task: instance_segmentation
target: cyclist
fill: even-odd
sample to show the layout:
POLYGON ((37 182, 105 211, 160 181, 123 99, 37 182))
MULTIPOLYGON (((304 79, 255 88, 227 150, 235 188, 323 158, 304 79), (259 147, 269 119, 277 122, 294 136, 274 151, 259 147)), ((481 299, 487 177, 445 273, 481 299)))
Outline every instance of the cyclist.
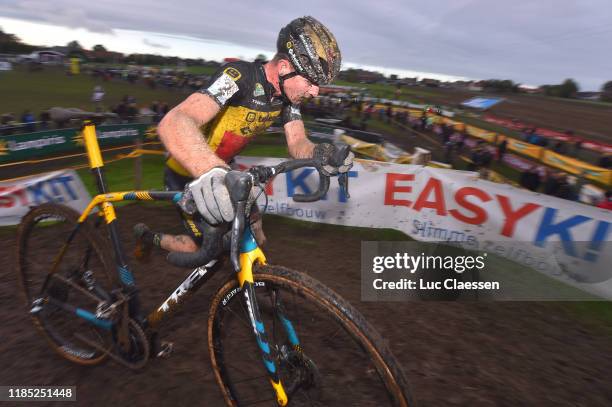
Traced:
MULTIPOLYGON (((313 17, 307 16, 292 21, 280 31, 277 41, 277 52, 273 59, 265 64, 238 61, 226 64, 211 78, 208 86, 193 94, 169 112, 159 124, 158 133, 170 156, 166 163, 164 180, 167 190, 184 190, 186 184, 193 195, 198 211, 192 218, 180 211, 188 235, 175 235, 151 232, 144 224, 135 225, 134 230, 142 248, 149 249, 153 245, 169 251, 194 252, 202 243, 202 232, 206 225, 219 225, 233 220, 234 212, 224 180, 233 159, 254 136, 264 131, 279 117, 283 125, 289 153, 294 158, 318 158, 329 165, 325 167, 331 176, 350 170, 354 156, 351 152, 345 157, 338 157, 339 152, 331 143, 314 144, 308 140, 299 107, 301 100, 317 96, 321 85, 331 83, 340 70, 341 54, 334 36, 327 28, 313 17)), ((259 244, 263 245, 265 240, 258 211, 251 211, 252 229, 259 244)))

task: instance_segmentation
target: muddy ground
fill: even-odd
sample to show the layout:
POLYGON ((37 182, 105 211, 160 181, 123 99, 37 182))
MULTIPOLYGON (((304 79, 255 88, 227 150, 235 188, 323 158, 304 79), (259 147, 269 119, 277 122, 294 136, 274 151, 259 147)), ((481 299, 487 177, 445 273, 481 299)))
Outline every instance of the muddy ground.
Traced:
POLYGON ((538 95, 471 92, 462 90, 438 88, 436 89, 428 89, 427 103, 436 103, 460 108, 463 101, 473 97, 502 97, 504 101, 487 110, 490 114, 509 119, 517 119, 527 124, 563 131, 571 130, 581 137, 608 143, 612 143, 612 105, 567 99, 547 97, 538 95))
MULTIPOLYGON (((432 302, 368 303, 360 301, 360 241, 368 239, 369 232, 335 227, 302 225, 275 217, 266 217, 265 222, 269 243, 266 251, 270 262, 304 271, 327 284, 354 304, 388 341, 390 347, 405 370, 419 404, 425 406, 453 405, 462 406, 609 406, 612 402, 612 386, 608 383, 612 372, 612 336, 602 328, 578 321, 559 304, 523 303, 436 303, 432 302)), ((0 253, 4 266, 0 272, 0 302, 2 306, 2 320, 0 326, 0 385, 72 385, 77 387, 78 406, 221 406, 222 399, 211 372, 206 343, 206 322, 208 299, 230 270, 225 270, 215 277, 163 327, 164 339, 175 342, 175 353, 168 359, 152 360, 142 371, 134 372, 111 362, 92 368, 76 366, 53 353, 29 320, 14 266, 14 233, 4 229, 0 235, 0 253)), ((176 287, 186 272, 167 264, 160 254, 146 265, 131 261, 146 309, 151 309, 176 287)), ((134 223, 144 221, 153 227, 169 231, 178 231, 176 213, 172 207, 135 205, 119 208, 120 230, 127 241, 134 223)))

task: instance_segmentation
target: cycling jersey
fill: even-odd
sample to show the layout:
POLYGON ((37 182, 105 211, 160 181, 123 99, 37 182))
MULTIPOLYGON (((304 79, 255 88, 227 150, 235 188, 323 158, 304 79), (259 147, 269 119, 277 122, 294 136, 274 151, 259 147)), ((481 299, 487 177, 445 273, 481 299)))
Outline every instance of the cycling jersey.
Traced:
MULTIPOLYGON (((298 107, 293 106, 279 97, 274 97, 274 86, 267 81, 263 65, 259 63, 252 63, 239 61, 224 65, 211 79, 208 86, 198 91, 210 96, 217 102, 221 109, 212 121, 203 127, 203 133, 210 148, 224 161, 228 162, 243 149, 254 136, 263 132, 280 116, 283 125, 291 120, 301 120, 301 115, 298 107)), ((189 173, 172 157, 167 160, 168 167, 180 175, 189 176, 189 173)))

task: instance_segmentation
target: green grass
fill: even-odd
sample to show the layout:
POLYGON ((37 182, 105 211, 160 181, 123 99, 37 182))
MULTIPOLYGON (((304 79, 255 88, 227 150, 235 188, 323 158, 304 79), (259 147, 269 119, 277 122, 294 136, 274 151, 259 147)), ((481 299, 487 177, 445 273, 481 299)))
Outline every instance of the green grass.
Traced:
POLYGON ((215 67, 199 66, 189 66, 184 69, 189 73, 197 75, 211 75, 215 73, 215 72, 219 69, 215 67))
POLYGON ((346 86, 352 86, 358 88, 365 88, 371 97, 390 99, 405 101, 419 104, 424 102, 427 98, 440 95, 436 93, 422 88, 408 87, 402 86, 399 99, 396 94, 396 87, 391 85, 379 84, 366 84, 337 80, 333 85, 346 86))
POLYGON ((0 73, 0 114, 11 112, 15 114, 18 120, 25 109, 31 110, 36 116, 42 111, 54 106, 67 107, 74 107, 86 110, 93 110, 95 107, 91 101, 92 92, 95 85, 102 85, 105 91, 104 106, 108 107, 118 104, 126 94, 135 97, 138 106, 146 106, 154 101, 165 102, 172 106, 176 105, 186 97, 187 93, 174 90, 158 89, 153 90, 141 84, 132 85, 122 80, 114 80, 106 82, 83 74, 75 76, 67 76, 62 69, 46 68, 42 71, 36 72, 29 72, 19 66, 16 70, 0 73))
MULTIPOLYGON (((134 190, 134 159, 124 159, 117 161, 105 164, 104 171, 107 187, 110 192, 118 192, 134 190)), ((163 172, 165 160, 163 156, 153 155, 144 155, 142 158, 142 190, 163 190, 163 172)), ((88 168, 76 170, 91 196, 97 195, 97 187, 93 176, 88 168)))
POLYGON ((575 319, 604 330, 609 334, 612 335, 612 301, 585 301, 583 302, 576 302, 564 303, 563 306, 569 315, 575 319))

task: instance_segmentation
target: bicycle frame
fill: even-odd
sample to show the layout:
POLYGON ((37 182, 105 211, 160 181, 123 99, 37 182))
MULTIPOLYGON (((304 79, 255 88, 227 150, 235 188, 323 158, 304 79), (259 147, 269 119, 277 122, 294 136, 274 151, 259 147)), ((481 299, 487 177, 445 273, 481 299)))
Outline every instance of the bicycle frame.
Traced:
MULTIPOLYGON (((134 278, 127 264, 117 228, 117 217, 112 202, 139 200, 145 201, 164 200, 178 202, 182 196, 182 192, 170 191, 146 191, 108 192, 102 170, 104 165, 98 143, 94 124, 86 121, 83 128, 83 134, 90 167, 96 179, 99 194, 94 197, 80 216, 76 228, 72 233, 56 258, 42 290, 43 292, 50 277, 56 270, 58 264, 77 231, 97 206, 100 217, 104 219, 109 230, 122 293, 127 295, 128 312, 130 317, 152 330, 156 330, 161 322, 191 294, 197 290, 207 279, 211 270, 218 260, 214 260, 203 266, 195 268, 162 304, 144 318, 141 313, 138 298, 138 292, 134 278)), ((273 359, 264 326, 255 297, 255 282, 253 276, 253 267, 255 263, 266 264, 265 254, 258 246, 250 228, 247 226, 241 238, 239 260, 240 270, 235 269, 255 338, 259 347, 265 368, 268 373, 269 380, 276 394, 278 405, 285 406, 288 402, 288 398, 281 383, 276 365, 273 359)), ((300 349, 300 342, 292 323, 284 314, 282 305, 278 297, 276 307, 276 315, 281 322, 290 343, 295 349, 300 349)), ((111 321, 101 318, 86 310, 76 308, 68 310, 98 327, 111 330, 114 325, 111 321)), ((118 324, 118 329, 122 329, 122 324, 118 324)))

